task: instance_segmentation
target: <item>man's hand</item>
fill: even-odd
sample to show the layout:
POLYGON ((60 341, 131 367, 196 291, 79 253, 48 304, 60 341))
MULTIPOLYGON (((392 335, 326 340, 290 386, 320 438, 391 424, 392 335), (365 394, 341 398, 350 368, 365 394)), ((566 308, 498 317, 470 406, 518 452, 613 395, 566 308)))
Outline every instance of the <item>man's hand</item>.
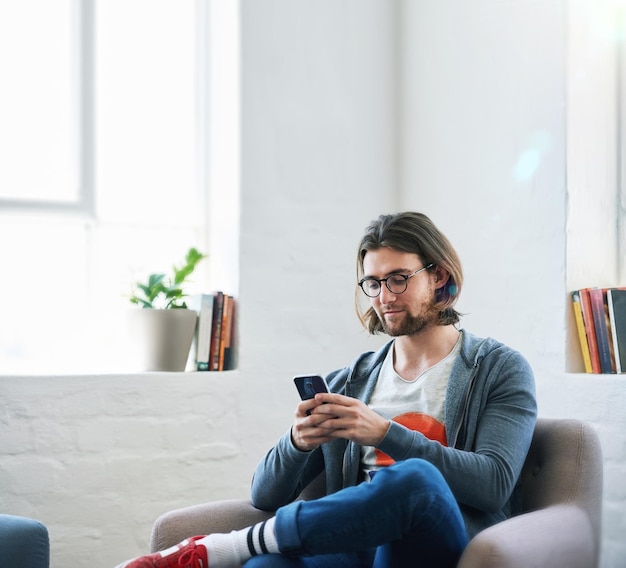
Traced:
POLYGON ((348 439, 360 445, 377 446, 385 435, 389 427, 389 422, 373 411, 369 407, 359 400, 339 394, 325 393, 318 393, 314 399, 301 402, 296 409, 295 419, 291 432, 292 440, 295 446, 302 451, 310 451, 322 444, 338 438, 348 439))

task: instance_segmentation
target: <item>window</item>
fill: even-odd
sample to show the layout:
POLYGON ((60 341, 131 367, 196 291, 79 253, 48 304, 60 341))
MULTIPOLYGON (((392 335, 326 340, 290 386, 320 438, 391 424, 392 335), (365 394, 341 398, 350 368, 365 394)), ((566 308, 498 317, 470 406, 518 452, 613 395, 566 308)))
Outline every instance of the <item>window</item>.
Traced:
MULTIPOLYGON (((210 66, 209 27, 222 24, 209 19, 209 2, 201 0, 67 0, 55 2, 32 0, 26 3, 4 3, 0 8, 0 60, 5 75, 0 103, 0 147, 4 159, 0 174, 0 262, 3 267, 0 283, 0 372, 102 372, 124 370, 124 316, 133 282, 152 272, 169 271, 172 264, 180 262, 191 245, 209 252, 209 190, 216 174, 208 170, 210 104, 208 70, 210 66)), ((219 283, 220 274, 209 274, 210 261, 201 262, 189 292, 195 293, 219 283)), ((236 58, 236 34, 230 34, 230 50, 221 54, 236 58)), ((230 173, 229 195, 236 194, 236 176, 230 173)), ((231 204, 226 216, 236 216, 236 204, 231 204)), ((231 8, 229 29, 234 30, 231 8)))

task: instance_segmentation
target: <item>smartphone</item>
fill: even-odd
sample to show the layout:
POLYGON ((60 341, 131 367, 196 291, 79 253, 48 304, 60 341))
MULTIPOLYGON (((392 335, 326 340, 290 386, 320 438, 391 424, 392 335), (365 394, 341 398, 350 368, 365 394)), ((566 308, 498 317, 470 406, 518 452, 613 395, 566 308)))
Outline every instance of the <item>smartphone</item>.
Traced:
POLYGON ((322 376, 316 375, 299 375, 294 377, 294 382, 302 400, 306 400, 314 398, 315 394, 322 392, 330 392, 325 380, 322 376))

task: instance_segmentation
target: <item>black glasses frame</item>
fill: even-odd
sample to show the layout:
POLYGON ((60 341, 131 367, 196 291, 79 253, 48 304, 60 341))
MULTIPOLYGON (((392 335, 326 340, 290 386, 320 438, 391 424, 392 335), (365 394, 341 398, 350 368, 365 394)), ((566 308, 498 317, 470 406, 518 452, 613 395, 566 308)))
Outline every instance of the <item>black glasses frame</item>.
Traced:
POLYGON ((408 280, 417 274, 423 271, 431 268, 435 266, 434 262, 429 264, 408 275, 400 274, 393 274, 385 278, 379 279, 371 277, 362 278, 358 283, 358 285, 361 289, 368 297, 373 298, 378 297, 382 290, 382 283, 384 282, 388 290, 393 294, 401 294, 405 292, 408 287, 408 280), (389 278, 397 278, 399 277, 405 278, 404 279, 405 288, 401 291, 395 291, 390 288, 388 281, 389 278), (373 295, 367 292, 363 285, 367 282, 374 282, 374 281, 378 282, 379 288, 377 293, 373 295))

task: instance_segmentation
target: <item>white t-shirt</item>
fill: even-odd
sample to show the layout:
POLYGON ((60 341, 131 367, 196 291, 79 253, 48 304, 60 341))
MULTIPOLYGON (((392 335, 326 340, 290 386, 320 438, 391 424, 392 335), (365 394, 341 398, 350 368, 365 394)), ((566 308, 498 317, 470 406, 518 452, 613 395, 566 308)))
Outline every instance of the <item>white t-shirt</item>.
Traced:
MULTIPOLYGON (((390 348, 382 367, 377 383, 368 406, 384 418, 398 423, 412 430, 420 432, 430 439, 437 441, 443 445, 447 445, 445 427, 445 398, 448 381, 454 361, 460 350, 460 338, 450 353, 443 359, 409 382, 396 373, 393 366, 394 346, 390 348)), ((365 479, 370 479, 369 472, 393 464, 394 460, 379 450, 371 446, 364 446, 361 450, 361 463, 365 479)))

